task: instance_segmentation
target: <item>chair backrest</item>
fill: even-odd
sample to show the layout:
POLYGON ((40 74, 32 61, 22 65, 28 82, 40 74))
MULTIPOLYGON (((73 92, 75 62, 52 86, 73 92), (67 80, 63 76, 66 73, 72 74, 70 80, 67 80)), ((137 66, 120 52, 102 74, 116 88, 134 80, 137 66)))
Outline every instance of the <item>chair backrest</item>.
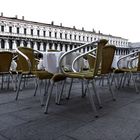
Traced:
POLYGON ((10 71, 11 61, 12 63, 13 53, 12 52, 2 51, 4 52, 0 52, 0 73, 9 72, 10 71))
POLYGON ((140 52, 138 52, 138 60, 137 71, 140 71, 140 52))
POLYGON ((101 74, 106 74, 111 72, 112 70, 112 63, 113 61, 116 48, 116 46, 112 45, 107 45, 103 48, 102 52, 102 56, 101 67, 101 74))
POLYGON ((96 59, 97 58, 92 55, 94 54, 87 54, 86 57, 89 65, 89 69, 90 71, 94 70, 95 63, 96 59))
POLYGON ((33 70, 36 70, 37 69, 37 65, 35 59, 34 50, 32 48, 22 47, 18 47, 18 51, 22 53, 19 53, 18 56, 18 60, 16 61, 18 61, 20 66, 18 67, 20 67, 22 71, 29 71, 29 72, 33 70), (24 56, 21 54, 23 54, 29 59, 29 63, 24 56), (29 64, 30 62, 30 66, 29 64))
POLYGON ((98 43, 96 53, 96 58, 94 67, 94 71, 93 75, 96 76, 97 75, 100 68, 102 57, 102 49, 104 48, 108 41, 104 39, 101 39, 98 43))

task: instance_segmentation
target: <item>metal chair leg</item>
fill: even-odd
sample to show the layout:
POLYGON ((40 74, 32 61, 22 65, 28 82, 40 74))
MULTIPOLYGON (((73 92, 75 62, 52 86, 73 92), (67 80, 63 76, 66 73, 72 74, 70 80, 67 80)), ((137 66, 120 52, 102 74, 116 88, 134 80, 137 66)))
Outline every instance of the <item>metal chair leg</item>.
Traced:
POLYGON ((89 80, 87 80, 87 83, 84 91, 84 95, 86 95, 89 82, 89 80))
POLYGON ((114 102, 116 100, 115 96, 112 90, 111 86, 108 75, 107 77, 108 83, 110 92, 112 96, 114 102))
POLYGON ((6 82, 8 82, 7 85, 7 91, 9 89, 10 81, 10 76, 9 74, 7 78, 6 76, 6 82))
POLYGON ((100 97, 96 90, 95 84, 95 80, 93 79, 91 83, 92 83, 93 90, 97 99, 98 103, 100 108, 102 108, 102 105, 100 97))
POLYGON ((84 83, 82 82, 84 82, 82 78, 81 83, 82 93, 82 97, 85 97, 86 95, 84 91, 84 83))
POLYGON ((116 81, 115 74, 116 73, 113 73, 109 76, 111 76, 111 83, 109 84, 113 85, 113 81, 114 81, 115 87, 118 88, 118 85, 116 81))
POLYGON ((139 93, 139 91, 136 81, 136 79, 134 79, 133 74, 131 71, 130 75, 131 73, 131 77, 134 83, 134 88, 135 86, 136 93, 139 93))
POLYGON ((58 96, 57 103, 55 103, 59 105, 60 103, 60 102, 63 92, 66 81, 65 79, 63 82, 61 91, 59 95, 58 96))
POLYGON ((19 95, 21 82, 22 80, 22 75, 21 73, 18 77, 18 85, 17 89, 16 96, 15 100, 17 100, 19 95))
POLYGON ((44 112, 46 115, 48 113, 48 109, 50 101, 51 96, 52 94, 54 83, 54 82, 51 84, 50 91, 47 95, 48 95, 47 98, 45 107, 44 112))
POLYGON ((93 111, 94 111, 96 119, 98 117, 98 113, 94 102, 93 96, 90 91, 88 86, 87 89, 89 97, 90 102, 92 106, 93 111))
POLYGON ((35 79, 35 84, 36 82, 35 86, 36 84, 34 94, 35 97, 37 92, 38 86, 37 79, 35 79))
POLYGON ((124 73, 124 78, 122 83, 122 87, 123 89, 127 78, 127 74, 129 73, 124 73))
POLYGON ((42 106, 44 106, 44 99, 42 95, 41 86, 40 85, 42 84, 40 84, 42 81, 38 79, 37 82, 39 90, 40 98, 41 107, 42 106))
POLYGON ((124 76, 125 72, 124 74, 123 72, 121 78, 119 82, 118 89, 120 89, 121 88, 124 76))
POLYGON ((131 85, 130 84, 130 82, 132 78, 131 79, 131 74, 129 72, 129 76, 127 82, 127 86, 131 85))
POLYGON ((69 89, 68 94, 66 98, 67 99, 71 98, 70 97, 71 90, 73 82, 73 78, 71 78, 71 81, 69 89))
POLYGON ((17 75, 12 75, 14 74, 10 73, 11 80, 12 82, 13 89, 15 92, 17 87, 16 86, 16 81, 17 75), (15 76, 15 77, 14 78, 14 76, 15 76))
POLYGON ((44 92, 44 96, 46 96, 50 83, 50 80, 45 80, 45 87, 44 92))

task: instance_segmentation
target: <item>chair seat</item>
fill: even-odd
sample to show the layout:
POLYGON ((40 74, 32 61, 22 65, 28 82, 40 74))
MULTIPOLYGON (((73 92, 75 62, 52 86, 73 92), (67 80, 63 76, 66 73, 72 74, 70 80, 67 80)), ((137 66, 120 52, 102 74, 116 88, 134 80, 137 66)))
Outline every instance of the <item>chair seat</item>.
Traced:
MULTIPOLYGON (((66 76, 70 78, 74 78, 87 79, 93 79, 94 77, 94 70, 90 71, 86 71, 78 72, 69 72, 65 74, 66 76)), ((101 71, 98 71, 97 75, 95 76, 100 76, 101 75, 101 71)))
POLYGON ((46 79, 51 79, 53 76, 53 74, 47 71, 42 70, 38 70, 36 71, 32 71, 31 73, 37 76, 37 78, 41 79, 39 80, 46 79))
POLYGON ((0 75, 9 74, 11 73, 9 72, 0 72, 0 75))
POLYGON ((54 76, 50 79, 54 82, 58 82, 66 79, 67 76, 61 73, 56 73, 58 74, 54 74, 54 76))
POLYGON ((46 89, 48 85, 49 85, 47 81, 48 80, 50 80, 53 76, 53 74, 47 71, 43 70, 38 70, 38 59, 41 59, 42 57, 42 56, 41 52, 37 51, 38 50, 34 50, 31 48, 23 47, 19 47, 16 49, 17 51, 18 56, 17 61, 19 65, 16 66, 18 66, 18 70, 20 70, 20 73, 18 72, 19 75, 18 86, 16 97, 16 101, 18 98, 19 92, 20 90, 21 82, 23 78, 34 78, 35 82, 36 82, 35 86, 35 90, 34 95, 35 97, 37 89, 38 89, 39 87, 41 92, 41 88, 40 85, 42 83, 38 81, 43 80, 45 80, 44 84, 45 86, 45 91, 47 94, 46 89))
POLYGON ((78 78, 83 79, 87 73, 88 72, 69 72, 65 73, 66 76, 70 78, 78 78))
POLYGON ((131 72, 137 72, 137 68, 130 69, 128 68, 124 68, 120 69, 116 69, 115 68, 114 73, 118 73, 131 72))

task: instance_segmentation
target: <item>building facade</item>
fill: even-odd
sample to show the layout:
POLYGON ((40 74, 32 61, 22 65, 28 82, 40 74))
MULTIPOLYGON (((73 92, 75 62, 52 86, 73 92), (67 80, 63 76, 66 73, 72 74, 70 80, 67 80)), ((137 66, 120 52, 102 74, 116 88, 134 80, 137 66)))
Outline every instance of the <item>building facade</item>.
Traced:
MULTIPOLYGON (((54 49, 62 51, 67 51, 86 43, 100 39, 106 39, 108 40, 108 44, 112 44, 116 46, 118 48, 117 49, 116 53, 120 54, 121 53, 125 54, 129 53, 128 44, 128 40, 124 38, 119 37, 110 35, 106 35, 99 32, 97 34, 94 30, 92 31, 85 31, 83 27, 80 31, 80 29, 76 29, 75 25, 73 28, 67 27, 62 26, 62 24, 58 25, 54 25, 54 23, 48 24, 25 20, 23 16, 20 20, 17 16, 13 17, 7 17, 3 16, 3 13, 1 13, 0 20, 0 49, 13 50, 17 47, 20 46, 24 46, 35 49, 35 50, 46 51, 49 49, 54 49)), ((85 50, 81 50, 82 52, 87 51, 85 50)), ((91 48, 87 48, 87 50, 90 49, 91 48)))

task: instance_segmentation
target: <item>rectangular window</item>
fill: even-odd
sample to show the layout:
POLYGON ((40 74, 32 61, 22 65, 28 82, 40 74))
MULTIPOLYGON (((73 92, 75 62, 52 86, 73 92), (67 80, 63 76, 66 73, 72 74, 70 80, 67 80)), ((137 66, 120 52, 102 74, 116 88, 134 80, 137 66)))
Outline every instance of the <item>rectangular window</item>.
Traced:
POLYGON ((51 37, 51 31, 49 31, 49 37, 51 37))
POLYGON ((31 29, 31 34, 33 37, 33 29, 31 29))
POLYGON ((9 30, 9 32, 12 33, 12 27, 10 25, 9 30))
POLYGON ((89 38, 90 37, 87 37, 87 42, 89 38))
POLYGON ((76 40, 76 35, 74 35, 74 39, 76 40))
POLYGON ((79 34, 79 42, 81 40, 81 36, 79 34))
POLYGON ((55 32, 55 38, 57 38, 57 32, 55 32))
POLYGON ((67 39, 67 34, 65 34, 65 39, 67 39))
POLYGON ((17 34, 19 34, 19 27, 17 27, 17 34))
POLYGON ((25 31, 27 31, 25 27, 24 30, 24 34, 26 35, 27 32, 25 31))
POLYGON ((40 30, 37 30, 37 36, 40 36, 40 30))
POLYGON ((72 39, 72 35, 70 33, 70 39, 72 39))
POLYGON ((46 34, 46 31, 43 31, 43 35, 45 38, 46 34))
POLYGON ((1 26, 1 31, 4 32, 4 25, 1 26))
POLYGON ((91 36, 91 41, 92 43, 93 39, 91 36))
POLYGON ((62 33, 60 33, 60 37, 62 40, 62 33))
POLYGON ((83 36, 83 41, 85 41, 85 36, 83 36))

